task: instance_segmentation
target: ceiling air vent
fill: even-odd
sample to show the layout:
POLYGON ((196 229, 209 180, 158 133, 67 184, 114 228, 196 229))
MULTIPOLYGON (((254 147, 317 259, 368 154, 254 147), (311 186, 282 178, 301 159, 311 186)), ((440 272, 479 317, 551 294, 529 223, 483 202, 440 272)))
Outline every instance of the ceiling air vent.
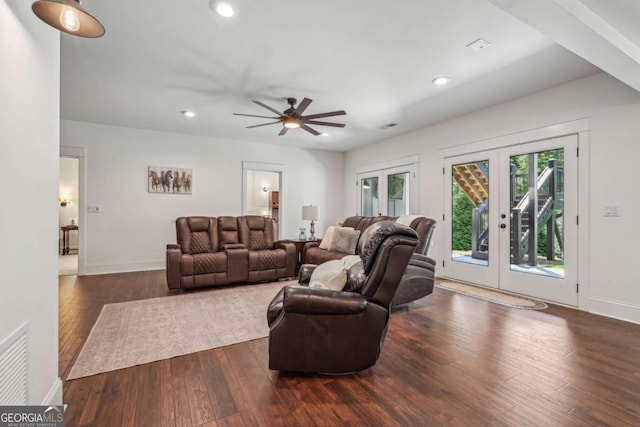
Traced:
POLYGON ((394 127, 398 125, 397 123, 391 123, 387 124, 380 126, 380 129, 386 129, 394 127))
POLYGON ((491 46, 491 43, 481 38, 474 41, 467 45, 465 47, 469 48, 475 52, 478 52, 491 46))

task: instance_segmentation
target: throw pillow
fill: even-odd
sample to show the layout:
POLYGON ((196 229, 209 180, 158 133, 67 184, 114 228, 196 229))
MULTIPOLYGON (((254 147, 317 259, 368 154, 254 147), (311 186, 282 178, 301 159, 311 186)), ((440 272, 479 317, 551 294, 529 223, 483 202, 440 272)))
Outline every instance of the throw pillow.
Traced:
POLYGON ((319 248, 327 250, 329 249, 333 237, 334 231, 336 227, 334 226, 329 226, 326 231, 324 236, 319 246, 319 248))
POLYGON ((361 259, 359 255, 347 255, 341 259, 343 262, 344 268, 345 270, 349 270, 353 265, 361 261, 361 259))
POLYGON ((334 231, 333 236, 329 250, 332 251, 336 251, 348 254, 355 254, 356 249, 358 240, 361 233, 360 230, 356 230, 349 228, 336 228, 334 231))
POLYGON ((310 279, 309 286, 311 288, 317 288, 337 290, 342 290, 346 282, 347 277, 347 273, 344 268, 344 264, 342 260, 332 260, 317 266, 313 272, 310 279))

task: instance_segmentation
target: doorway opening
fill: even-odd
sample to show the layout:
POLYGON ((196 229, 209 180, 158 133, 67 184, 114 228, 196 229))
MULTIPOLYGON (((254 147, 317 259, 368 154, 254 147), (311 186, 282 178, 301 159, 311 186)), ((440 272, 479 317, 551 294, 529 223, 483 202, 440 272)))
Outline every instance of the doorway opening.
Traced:
POLYGON ((244 184, 243 215, 257 215, 273 219, 274 227, 274 235, 276 239, 280 239, 282 219, 281 208, 282 172, 276 171, 244 168, 244 184))
POLYGON ((58 272, 60 276, 77 275, 78 271, 79 237, 79 160, 75 158, 60 157, 59 162, 59 221, 58 272))

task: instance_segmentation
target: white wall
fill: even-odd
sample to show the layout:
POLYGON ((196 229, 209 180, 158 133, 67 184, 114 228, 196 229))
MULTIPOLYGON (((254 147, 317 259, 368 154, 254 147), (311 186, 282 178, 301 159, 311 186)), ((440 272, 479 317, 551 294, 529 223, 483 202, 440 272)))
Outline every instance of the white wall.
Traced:
MULTIPOLYGON (((487 139, 582 118, 589 118, 591 131, 590 140, 590 164, 581 165, 588 168, 590 179, 589 230, 588 277, 581 278, 583 292, 588 292, 588 297, 580 308, 640 323, 640 290, 636 276, 637 249, 640 238, 640 198, 635 191, 640 150, 638 136, 640 132, 640 94, 604 73, 595 75, 474 113, 370 146, 351 151, 345 158, 344 214, 356 211, 356 199, 352 184, 356 170, 365 165, 415 154, 420 156, 420 212, 435 219, 443 218, 443 186, 442 161, 437 157, 439 149, 487 139), (603 218, 603 204, 619 204, 623 215, 618 218, 603 218)), ((433 248, 429 253, 437 259, 440 267, 443 256, 443 229, 436 229, 433 248)))
POLYGON ((200 215, 210 216, 241 215, 243 161, 277 163, 286 165, 280 206, 282 217, 282 237, 297 237, 298 227, 307 226, 301 218, 301 205, 312 203, 321 207, 321 220, 317 223, 319 232, 340 219, 342 190, 344 166, 342 153, 316 151, 271 145, 118 127, 63 120, 61 124, 61 144, 66 146, 86 147, 87 205, 99 205, 102 213, 86 215, 86 274, 164 268, 166 243, 176 243, 174 219, 181 216, 200 215), (175 166, 193 168, 193 195, 151 194, 147 192, 147 165, 175 166))
MULTIPOLYGON (((58 334, 57 239, 58 211, 59 94, 60 34, 37 19, 31 10, 31 2, 1 0, 0 8, 0 162, 6 183, 2 188, 2 196, 5 206, 0 212, 0 261, 2 269, 0 308, 0 343, 23 324, 28 321, 27 371, 28 402, 33 405, 62 403, 62 389, 58 374, 58 334)), ((7 383, 0 383, 0 387, 6 387, 7 383)))
MULTIPOLYGON (((73 219, 78 224, 78 188, 79 160, 74 158, 60 158, 59 163, 59 196, 62 197, 68 195, 67 200, 68 202, 66 206, 59 206, 59 226, 70 225, 73 219)), ((69 245, 69 249, 78 249, 78 233, 74 231, 68 233, 69 245)), ((61 231, 59 231, 59 239, 62 241, 63 236, 61 231)))

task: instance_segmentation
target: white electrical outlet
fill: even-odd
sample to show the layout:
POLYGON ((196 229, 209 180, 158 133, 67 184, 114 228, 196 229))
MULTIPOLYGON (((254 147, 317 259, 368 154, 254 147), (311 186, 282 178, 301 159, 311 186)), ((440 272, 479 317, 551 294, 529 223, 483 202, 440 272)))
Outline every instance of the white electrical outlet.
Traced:
POLYGON ((620 217, 620 206, 616 204, 611 204, 613 205, 604 205, 603 212, 604 216, 607 217, 620 217))
POLYGON ((88 205, 87 208, 87 212, 90 213, 101 213, 101 209, 100 206, 96 205, 88 205))

